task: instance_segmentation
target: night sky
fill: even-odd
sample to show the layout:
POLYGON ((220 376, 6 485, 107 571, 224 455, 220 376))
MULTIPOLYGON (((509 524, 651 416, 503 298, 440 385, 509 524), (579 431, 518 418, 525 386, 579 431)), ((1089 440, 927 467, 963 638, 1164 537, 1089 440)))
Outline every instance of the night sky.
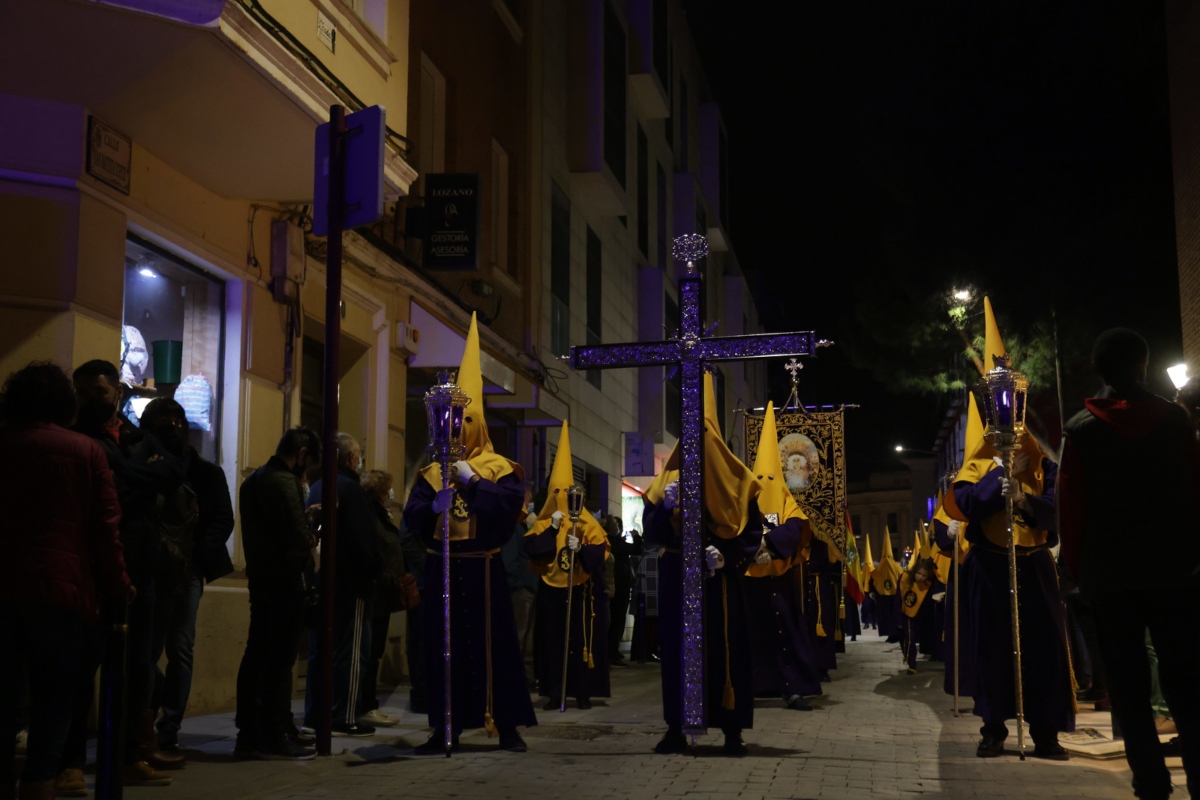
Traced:
MULTIPOLYGON (((1123 324, 1142 331, 1151 342, 1154 375, 1179 359, 1180 339, 1162 7, 1156 3, 1032 2, 798 2, 781 18, 748 11, 777 7, 719 0, 693 0, 685 5, 727 127, 730 146, 731 237, 742 265, 759 280, 759 309, 768 330, 811 329, 840 343, 806 368, 801 389, 806 402, 862 404, 847 419, 851 477, 895 467, 894 444, 930 449, 945 398, 894 394, 859 365, 872 353, 871 336, 860 324, 964 282, 990 294, 1003 324, 1042 320, 1056 306, 1061 324, 1068 416, 1097 385, 1087 366, 1091 339, 1104 328, 1123 324)), ((787 395, 786 375, 771 392, 778 403, 787 395)), ((962 348, 948 340, 946 359, 959 358, 962 348)))

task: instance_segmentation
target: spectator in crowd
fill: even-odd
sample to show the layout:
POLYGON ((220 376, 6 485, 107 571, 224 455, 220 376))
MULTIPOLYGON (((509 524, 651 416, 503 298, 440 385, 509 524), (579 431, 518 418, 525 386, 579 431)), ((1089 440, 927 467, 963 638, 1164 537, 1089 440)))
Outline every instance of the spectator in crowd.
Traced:
MULTIPOLYGON (((165 498, 174 498, 185 480, 183 462, 164 448, 154 436, 137 428, 119 412, 123 392, 117 367, 108 361, 92 360, 78 367, 72 375, 77 401, 76 430, 94 440, 103 449, 114 478, 121 510, 120 531, 127 571, 136 591, 128 612, 126 668, 126 741, 123 780, 126 785, 169 786, 172 776, 159 770, 181 768, 185 760, 180 754, 159 752, 145 738, 147 718, 152 719, 151 692, 153 681, 152 643, 156 596, 156 574, 171 562, 164 558, 162 509, 165 498)), ((84 657, 86 663, 77 687, 71 729, 64 754, 58 790, 62 794, 84 791, 82 770, 86 755, 87 722, 92 706, 95 676, 103 648, 103 636, 96 636, 84 657)))
MULTIPOLYGON (((383 558, 376 529, 377 517, 370 500, 360 481, 363 462, 361 445, 349 434, 340 431, 336 436, 338 473, 337 482, 337 542, 334 602, 332 730, 335 734, 354 737, 371 736, 375 731, 374 726, 360 722, 358 717, 364 672, 371 649, 371 626, 373 599, 377 580, 382 574, 383 558)), ((310 649, 306 696, 306 727, 314 727, 313 704, 322 674, 320 660, 313 645, 310 649)), ((312 486, 309 504, 324 503, 324 482, 318 479, 312 486)))
POLYGON ((304 628, 304 613, 314 542, 305 514, 302 484, 305 473, 321 464, 321 442, 312 430, 300 427, 285 432, 273 457, 245 480, 240 491, 240 516, 250 600, 250 626, 237 680, 237 738, 234 755, 243 758, 306 760, 316 756, 295 737, 291 711, 292 675, 299 640, 304 628))
POLYGON ((198 513, 190 545, 190 561, 183 586, 157 587, 153 654, 155 685, 152 707, 163 712, 157 723, 158 746, 165 751, 178 750, 178 734, 190 694, 197 613, 205 584, 233 572, 227 543, 234 529, 233 507, 225 475, 221 467, 203 459, 186 441, 188 422, 183 407, 172 399, 160 398, 150 402, 141 415, 141 428, 151 433, 169 451, 183 460, 188 485, 194 494, 198 513), (165 674, 157 665, 164 652, 167 660, 165 674))
MULTIPOLYGON (((409 608, 405 614, 405 651, 410 683, 409 703, 408 710, 421 715, 427 713, 427 690, 423 649, 423 611, 419 608, 409 608)), ((424 591, 426 550, 420 540, 407 529, 401 516, 398 534, 406 566, 414 576, 419 593, 424 591)))
POLYGON ((631 595, 635 579, 633 558, 641 554, 643 547, 640 535, 636 530, 632 530, 630 538, 626 539, 623 533, 621 519, 608 514, 603 523, 607 533, 612 555, 614 579, 614 590, 610 603, 610 617, 608 637, 610 664, 615 667, 627 667, 628 663, 621 654, 620 645, 624 637, 631 595))
POLYGON ((659 549, 653 546, 645 549, 636 569, 635 600, 635 621, 631 644, 631 660, 637 663, 660 662, 658 636, 658 571, 659 549))
POLYGON ((1172 793, 1172 782, 1158 738, 1152 704, 1151 668, 1145 641, 1147 628, 1157 655, 1159 679, 1178 731, 1190 795, 1200 797, 1200 686, 1195 679, 1199 652, 1188 602, 1163 602, 1163 591, 1177 598, 1194 598, 1200 588, 1200 543, 1197 506, 1198 454, 1194 431, 1184 410, 1144 389, 1150 355, 1146 340, 1132 330, 1117 328, 1098 336, 1091 361, 1106 385, 1066 424, 1058 488, 1062 533, 1062 558, 1066 571, 1078 580, 1081 595, 1094 609, 1100 657, 1106 669, 1115 725, 1122 731, 1137 797, 1165 798, 1172 793), (1152 582, 1130 578, 1153 574, 1152 582))
POLYGON ((529 570, 529 559, 524 547, 524 536, 537 519, 536 511, 532 509, 532 493, 526 490, 523 508, 526 513, 517 523, 513 536, 502 547, 501 552, 512 602, 518 638, 520 642, 526 670, 526 676, 532 686, 535 682, 533 663, 533 630, 535 623, 535 603, 537 594, 538 576, 529 570))
POLYGON ((87 643, 94 638, 103 605, 123 603, 133 591, 124 564, 119 533, 120 506, 105 451, 91 439, 68 430, 76 412, 72 384, 58 365, 37 362, 8 376, 0 401, 0 504, 5 510, 5 523, 0 528, 0 546, 5 554, 4 580, 0 581, 0 636, 6 651, 0 662, 0 797, 15 797, 15 752, 18 704, 28 686, 31 710, 26 759, 20 787, 20 798, 54 798, 55 780, 72 717, 73 688, 79 681, 87 643))
POLYGON ((376 532, 383 563, 383 571, 374 593, 370 623, 370 647, 365 661, 359 715, 364 723, 375 726, 392 726, 400 722, 399 718, 384 712, 380 706, 377 683, 379 669, 387 644, 389 626, 392 614, 403 609, 401 594, 401 582, 407 571, 404 555, 391 509, 394 504, 393 475, 380 470, 370 470, 363 474, 361 481, 375 513, 376 532))

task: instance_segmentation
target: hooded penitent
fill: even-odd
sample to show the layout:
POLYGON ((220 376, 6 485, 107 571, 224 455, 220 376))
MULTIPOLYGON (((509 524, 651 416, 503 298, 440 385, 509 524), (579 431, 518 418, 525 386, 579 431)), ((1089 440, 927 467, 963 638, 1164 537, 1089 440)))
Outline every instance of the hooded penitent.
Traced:
POLYGON ((864 550, 861 562, 861 578, 860 585, 864 592, 869 590, 875 566, 872 555, 869 535, 864 534, 864 550))
MULTIPOLYGON (((490 438, 485 417, 483 382, 480 363, 480 349, 477 322, 473 312, 456 381, 461 390, 468 396, 469 402, 464 412, 462 439, 464 454, 463 458, 480 477, 494 482, 511 473, 515 473, 524 482, 523 470, 520 465, 495 453, 490 438)), ((451 512, 451 540, 474 538, 474 519, 468 514, 466 506, 460 495, 456 495, 451 512)), ((442 488, 441 466, 435 462, 422 469, 420 474, 436 491, 442 488)), ((442 528, 440 517, 437 529, 439 540, 442 528)))
MULTIPOLYGON (((774 525, 780 525, 791 519, 806 519, 787 486, 778 445, 778 437, 773 402, 768 402, 754 464, 751 471, 760 488, 757 500, 759 510, 766 520, 774 516, 774 525)), ((751 577, 761 577, 784 574, 796 564, 796 556, 783 559, 774 559, 766 564, 754 564, 749 567, 746 574, 751 577)))
POLYGON ((890 532, 885 525, 885 530, 882 555, 879 563, 872 572, 872 585, 878 594, 888 596, 896 595, 902 570, 893 555, 890 532))
MULTIPOLYGON (((574 482, 568 428, 568 423, 564 420, 547 490, 547 498, 535 523, 525 535, 536 536, 551 528, 552 516, 556 511, 562 512, 563 517, 558 529, 555 551, 556 557, 543 567, 531 562, 531 568, 540 573, 544 582, 557 588, 566 588, 568 570, 570 565, 567 547, 567 536, 573 529, 583 545, 602 545, 607 555, 611 548, 605 531, 585 507, 581 512, 577 527, 572 525, 568 512, 567 492, 574 482)), ((573 584, 578 585, 586 582, 590 576, 584 571, 582 560, 576 559, 573 584)))
MULTIPOLYGON (((976 483, 992 470, 1000 468, 994 460, 999 454, 988 440, 983 432, 973 450, 964 450, 964 464, 955 476, 955 483, 976 483)), ((1025 493, 1039 497, 1044 491, 1044 475, 1041 450, 1032 434, 1022 437, 1020 451, 1028 455, 1028 465, 1025 471, 1015 476, 1025 493)), ((985 366, 992 367, 992 357, 1006 355, 1007 351, 1001 338, 990 301, 985 296, 985 366)), ((982 523, 983 533, 990 542, 1001 547, 1007 547, 1007 519, 1004 513, 993 515, 982 523)), ((1014 518, 1013 534, 1016 545, 1030 547, 1046 543, 1046 533, 1028 527, 1018 518, 1014 518)), ((950 518, 968 522, 967 518, 953 503, 953 492, 948 492, 943 505, 946 513, 950 518)))

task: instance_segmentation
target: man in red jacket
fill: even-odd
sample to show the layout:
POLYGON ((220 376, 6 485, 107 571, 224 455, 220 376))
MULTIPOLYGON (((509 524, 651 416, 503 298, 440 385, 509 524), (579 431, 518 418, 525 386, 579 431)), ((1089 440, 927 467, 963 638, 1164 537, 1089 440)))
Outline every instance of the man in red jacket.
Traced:
POLYGON ((0 643, 6 655, 0 659, 0 800, 14 797, 15 709, 20 688, 28 682, 32 706, 27 758, 21 784, 21 798, 53 798, 55 791, 55 776, 71 719, 72 693, 89 628, 98 622, 101 603, 121 601, 130 591, 118 531, 120 513, 115 486, 103 450, 94 441, 66 429, 76 414, 72 383, 57 365, 37 362, 9 376, 0 403, 0 501, 6 519, 0 527, 0 549, 5 555, 3 577, 0 581, 0 643))
POLYGON ((1155 727, 1145 635, 1148 628, 1158 656, 1161 685, 1179 732, 1191 796, 1200 798, 1200 686, 1195 679, 1200 653, 1190 612, 1200 586, 1200 516, 1197 512, 1197 443, 1184 409, 1144 389, 1149 356, 1146 340, 1129 329, 1110 329, 1094 343, 1093 364, 1106 384, 1066 426, 1058 491, 1063 561, 1068 572, 1078 579, 1081 595, 1095 608, 1100 654, 1107 671, 1114 716, 1123 732, 1136 795, 1141 798, 1166 798, 1173 788, 1155 727), (1182 602, 1163 602, 1164 590, 1182 602))

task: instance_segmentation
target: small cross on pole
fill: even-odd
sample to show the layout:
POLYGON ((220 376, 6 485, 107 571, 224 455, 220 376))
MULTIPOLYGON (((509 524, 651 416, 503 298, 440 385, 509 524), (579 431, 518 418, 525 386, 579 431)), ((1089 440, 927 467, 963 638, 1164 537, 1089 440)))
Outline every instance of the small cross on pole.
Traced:
POLYGON ((706 731, 704 674, 703 583, 705 571, 702 516, 703 434, 703 369, 710 362, 813 355, 815 348, 830 343, 816 340, 811 332, 706 337, 700 317, 701 277, 694 264, 708 253, 707 241, 702 235, 690 234, 674 239, 673 256, 688 265, 679 282, 681 322, 678 337, 667 341, 583 346, 572 347, 569 358, 571 368, 578 370, 679 365, 681 376, 680 494, 683 576, 682 728, 685 735, 701 735, 706 731))

